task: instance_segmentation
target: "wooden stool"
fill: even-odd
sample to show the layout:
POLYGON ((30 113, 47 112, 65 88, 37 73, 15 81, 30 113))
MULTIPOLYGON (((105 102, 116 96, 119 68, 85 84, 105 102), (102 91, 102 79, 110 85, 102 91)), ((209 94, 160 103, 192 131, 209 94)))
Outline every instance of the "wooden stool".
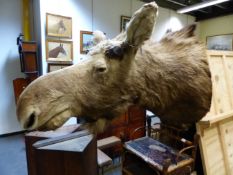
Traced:
POLYGON ((115 136, 110 136, 112 137, 106 137, 108 138, 101 139, 97 141, 97 145, 98 149, 97 148, 98 160, 98 165, 100 169, 100 174, 103 175, 104 173, 104 167, 107 166, 111 165, 112 163, 112 159, 106 154, 102 151, 102 150, 110 148, 115 146, 121 143, 121 142, 120 138, 119 138, 115 136))

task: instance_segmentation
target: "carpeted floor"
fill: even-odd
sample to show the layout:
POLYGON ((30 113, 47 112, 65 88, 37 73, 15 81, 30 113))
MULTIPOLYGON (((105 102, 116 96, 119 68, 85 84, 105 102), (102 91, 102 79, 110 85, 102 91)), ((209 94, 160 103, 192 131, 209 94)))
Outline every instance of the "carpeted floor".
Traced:
MULTIPOLYGON (((22 135, 17 135, 6 137, 0 137, 0 175, 27 175, 27 170, 26 157, 24 139, 23 135, 21 134, 22 135)), ((107 171, 104 175, 121 175, 121 169, 119 166, 115 168, 107 171)))
POLYGON ((0 138, 0 175, 27 175, 27 169, 26 160, 25 147, 24 142, 23 135, 17 135, 13 136, 5 137, 0 138))

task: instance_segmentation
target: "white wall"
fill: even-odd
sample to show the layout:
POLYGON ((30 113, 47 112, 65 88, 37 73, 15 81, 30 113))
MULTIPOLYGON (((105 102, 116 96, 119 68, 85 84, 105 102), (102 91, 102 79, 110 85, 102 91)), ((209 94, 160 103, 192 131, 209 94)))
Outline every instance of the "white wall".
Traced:
POLYGON ((0 135, 6 133, 13 132, 21 130, 21 129, 16 118, 16 109, 14 96, 13 85, 13 79, 19 77, 23 77, 23 75, 20 71, 20 64, 19 59, 18 48, 16 44, 16 39, 19 33, 21 33, 22 24, 21 13, 22 9, 21 8, 21 0, 12 0, 8 1, 4 0, 0 0, 0 22, 1 20, 0 34, 1 41, 0 54, 0 86, 0 135))
POLYGON ((159 41, 164 35, 168 29, 171 29, 172 31, 176 31, 189 24, 191 24, 195 22, 195 18, 189 15, 181 14, 176 13, 175 11, 160 7, 159 10, 159 15, 153 32, 152 37, 154 40, 159 41))
POLYGON ((232 34, 233 32, 233 15, 226 15, 228 16, 223 16, 215 18, 202 21, 200 21, 200 39, 205 42, 206 42, 206 37, 209 36, 219 35, 228 34, 232 34))

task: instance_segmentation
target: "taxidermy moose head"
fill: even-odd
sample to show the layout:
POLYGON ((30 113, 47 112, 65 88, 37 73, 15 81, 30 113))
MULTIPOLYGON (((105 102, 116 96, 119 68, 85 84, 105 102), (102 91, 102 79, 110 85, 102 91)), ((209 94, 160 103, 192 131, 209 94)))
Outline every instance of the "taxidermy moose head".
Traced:
POLYGON ((98 43, 92 48, 88 54, 89 59, 67 68, 44 75, 37 79, 28 86, 20 96, 17 106, 17 116, 22 126, 26 129, 55 129, 60 126, 72 116, 84 118, 92 127, 98 130, 102 130, 107 123, 127 110, 129 106, 134 105, 141 106, 153 112, 160 117, 161 121, 165 123, 177 126, 193 124, 202 118, 209 110, 211 101, 212 91, 211 77, 206 57, 205 48, 195 38, 193 33, 195 29, 195 25, 189 26, 179 31, 167 34, 161 41, 157 43, 149 40, 156 20, 158 7, 154 2, 145 5, 134 14, 125 32, 110 40, 99 34, 95 40, 98 43))

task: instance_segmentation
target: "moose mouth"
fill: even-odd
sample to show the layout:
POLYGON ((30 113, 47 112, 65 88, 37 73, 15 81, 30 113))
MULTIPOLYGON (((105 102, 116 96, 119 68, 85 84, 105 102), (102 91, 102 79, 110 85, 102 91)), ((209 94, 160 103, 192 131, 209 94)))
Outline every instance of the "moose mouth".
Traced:
POLYGON ((44 130, 42 131, 50 130, 54 130, 62 126, 71 116, 70 110, 66 109, 62 111, 57 113, 51 117, 50 118, 49 120, 48 120, 44 123, 38 127, 38 130, 44 130))

